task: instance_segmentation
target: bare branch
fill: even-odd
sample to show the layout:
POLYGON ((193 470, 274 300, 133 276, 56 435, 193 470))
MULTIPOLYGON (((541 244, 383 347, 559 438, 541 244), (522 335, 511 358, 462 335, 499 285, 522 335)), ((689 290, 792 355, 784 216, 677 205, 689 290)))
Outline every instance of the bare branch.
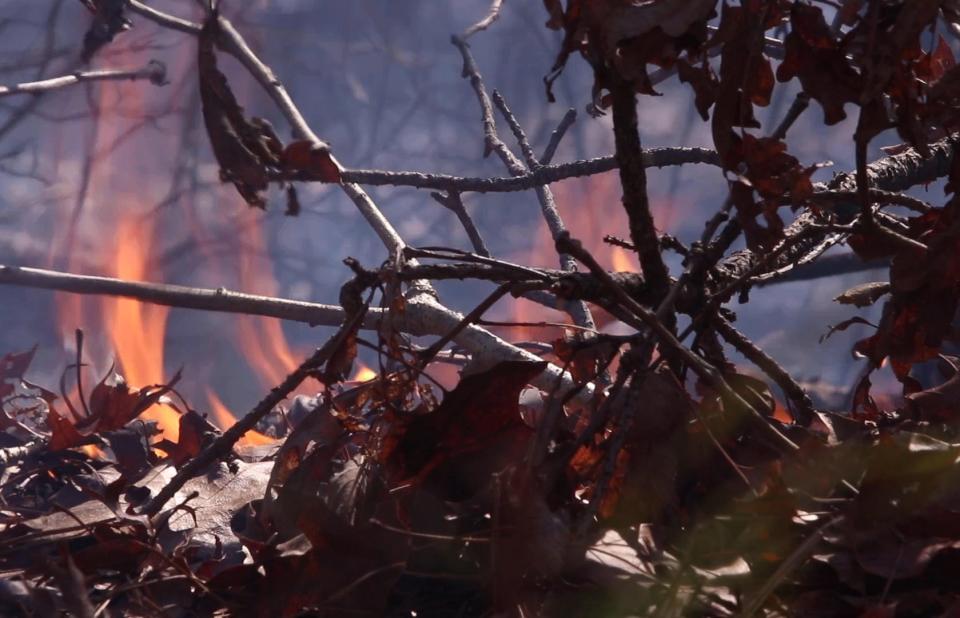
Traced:
MULTIPOLYGON (((525 133, 514 115, 499 92, 494 91, 493 96, 495 102, 505 119, 520 147, 526 161, 527 169, 532 170, 539 169, 541 165, 534 152, 525 133)), ((547 184, 534 187, 542 213, 554 242, 567 231, 554 199, 553 194, 547 184)), ((578 326, 593 330, 597 327, 590 311, 585 303, 579 301, 570 304, 567 310, 578 326)), ((576 270, 576 262, 569 254, 559 253, 559 261, 561 268, 565 271, 570 272, 576 270)))
POLYGON ((665 297, 669 289, 669 272, 662 258, 661 249, 649 203, 645 167, 642 160, 642 150, 639 133, 635 91, 632 83, 615 76, 610 87, 612 103, 616 157, 619 165, 624 209, 627 214, 631 241, 636 249, 644 275, 658 297, 665 297))
MULTIPOLYGON (((570 178, 590 176, 618 169, 615 157, 608 156, 547 166, 513 177, 466 177, 410 171, 396 171, 347 169, 342 172, 343 181, 370 186, 406 186, 430 190, 488 193, 526 191, 540 185, 549 184, 570 178)), ((703 148, 662 148, 645 151, 642 158, 643 165, 647 168, 699 163, 720 166, 719 158, 715 151, 703 148)), ((314 179, 301 175, 287 176, 283 179, 310 181, 314 179)))
POLYGON ((153 84, 159 86, 166 84, 166 68, 164 64, 152 59, 145 67, 137 69, 110 69, 86 71, 80 71, 65 75, 32 82, 26 82, 10 86, 0 86, 0 97, 24 94, 38 94, 87 82, 106 81, 123 81, 148 80, 153 84))
POLYGON ((487 14, 484 18, 467 28, 459 37, 464 41, 473 35, 488 28, 500 17, 500 13, 502 8, 503 0, 492 0, 490 8, 487 14))
POLYGON ((166 28, 195 36, 199 35, 201 29, 200 25, 159 11, 137 0, 127 0, 127 4, 133 12, 137 13, 166 28))
POLYGON ((555 130, 551 134, 548 144, 540 158, 541 165, 548 165, 552 160, 560 143, 568 130, 574 123, 576 119, 577 113, 574 108, 569 108, 555 130))
POLYGON ((478 254, 489 257, 491 255, 474 221, 467 211, 459 192, 449 192, 445 194, 438 192, 432 192, 431 197, 440 204, 452 212, 457 217, 465 231, 474 249, 478 254))
POLYGON ((510 150, 498 135, 491 102, 473 57, 469 50, 469 46, 463 38, 455 35, 450 38, 454 46, 460 51, 463 61, 462 77, 468 78, 475 93, 481 108, 485 147, 484 156, 488 156, 491 152, 495 152, 513 176, 523 176, 527 170, 523 164, 510 150))
MULTIPOLYGON (((338 306, 247 294, 228 290, 196 288, 175 285, 128 281, 106 277, 86 276, 32 268, 0 265, 0 284, 55 290, 78 294, 122 296, 146 302, 174 307, 272 317, 315 325, 335 326, 341 324, 345 318, 344 310, 338 306)), ((429 294, 419 294, 408 300, 403 312, 392 314, 378 308, 370 308, 361 328, 377 330, 387 318, 400 330, 416 336, 444 336, 458 326, 464 316, 441 305, 429 294)), ((457 344, 472 353, 475 359, 485 363, 493 363, 505 360, 526 360, 537 361, 541 359, 475 325, 469 325, 453 339, 457 344)), ((562 393, 577 387, 572 377, 551 364, 533 383, 548 390, 555 387, 559 377, 562 393)), ((587 388, 582 395, 583 402, 593 396, 593 388, 587 388)))
POLYGON ((120 296, 160 305, 192 309, 273 317, 315 325, 336 325, 342 322, 344 315, 343 310, 337 306, 248 294, 229 290, 225 288, 211 289, 159 283, 131 281, 107 277, 80 275, 36 268, 0 265, 0 284, 62 291, 76 294, 120 296))

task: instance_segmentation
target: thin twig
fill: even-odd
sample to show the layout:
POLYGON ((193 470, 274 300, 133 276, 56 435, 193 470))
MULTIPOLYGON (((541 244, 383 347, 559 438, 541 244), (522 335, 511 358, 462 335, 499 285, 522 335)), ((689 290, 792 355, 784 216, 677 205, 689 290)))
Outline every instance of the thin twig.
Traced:
POLYGON ((469 79, 481 108, 485 147, 483 156, 488 156, 491 152, 496 153, 512 176, 523 176, 527 171, 523 164, 501 139, 498 135, 491 102, 480 74, 472 55, 469 50, 469 46, 464 39, 459 36, 455 35, 450 38, 452 43, 460 51, 463 62, 462 77, 469 79))
POLYGON ((81 71, 65 75, 32 82, 26 82, 10 86, 0 86, 0 97, 24 94, 30 94, 35 95, 83 83, 106 81, 126 81, 147 80, 154 85, 161 86, 166 84, 166 67, 160 62, 152 59, 146 66, 138 69, 112 69, 81 71))
POLYGON ((549 165, 555 155, 560 143, 568 130, 576 121, 577 113, 574 108, 569 108, 561 120, 556 129, 552 132, 546 148, 540 158, 541 165, 549 165))
POLYGON ((438 192, 431 192, 431 197, 440 204, 452 212, 457 217, 465 231, 475 251, 479 254, 488 257, 491 255, 474 221, 467 211, 459 192, 449 192, 445 194, 438 192))
POLYGON ((786 578, 792 572, 803 564, 821 542, 827 530, 844 520, 842 515, 829 520, 819 527, 808 537, 801 542, 794 550, 776 569, 755 594, 754 593, 738 616, 742 618, 749 618, 758 612, 771 594, 786 578))
POLYGON ((488 28, 500 17, 500 13, 502 8, 503 0, 492 0, 490 8, 486 16, 479 21, 467 28, 459 37, 464 41, 473 35, 488 28))
MULTIPOLYGON (((933 206, 924 201, 914 197, 901 193, 876 189, 870 189, 868 193, 870 198, 875 202, 905 207, 916 212, 925 213, 933 210, 933 206)), ((810 197, 811 201, 824 202, 844 202, 848 203, 857 199, 857 193, 853 191, 826 190, 816 192, 810 197)))
MULTIPOLYGON (((534 152, 525 133, 514 115, 499 92, 494 91, 493 96, 494 101, 514 135, 520 147, 526 161, 527 169, 532 170, 538 169, 541 165, 534 152)), ((566 228, 555 202, 553 194, 548 185, 541 185, 534 188, 542 213, 554 242, 565 232, 566 228)), ((586 304, 578 300, 567 307, 569 313, 577 325, 594 331, 596 327, 592 314, 586 304)), ((559 262, 563 271, 571 272, 576 269, 576 262, 569 254, 559 253, 559 262)))
MULTIPOLYGON (((617 161, 612 155, 596 158, 552 165, 542 167, 518 176, 504 177, 467 177, 411 171, 398 171, 347 169, 342 172, 343 181, 369 186, 405 186, 430 190, 488 193, 526 191, 540 185, 549 184, 571 178, 590 176, 618 169, 617 161)), ((643 151, 642 164, 648 168, 658 168, 688 164, 704 164, 720 166, 719 158, 714 150, 695 147, 691 148, 662 148, 643 151)), ((299 174, 283 174, 277 178, 293 180, 312 181, 312 177, 299 174)))
POLYGON ((340 347, 346 338, 362 321, 363 311, 359 312, 322 346, 286 377, 282 383, 274 388, 247 414, 183 466, 171 480, 143 508, 143 514, 154 516, 184 484, 212 463, 230 454, 234 446, 244 434, 253 429, 259 421, 269 413, 315 371, 321 367, 340 347))
POLYGON ((805 91, 801 91, 796 96, 784 118, 771 135, 771 138, 777 140, 783 140, 789 130, 795 122, 809 106, 810 101, 810 97, 805 91))
POLYGON ((726 320, 718 316, 712 321, 718 333, 775 382, 794 405, 791 409, 791 413, 796 421, 800 424, 806 426, 812 421, 814 413, 814 404, 803 388, 790 374, 771 357, 758 347, 726 320))

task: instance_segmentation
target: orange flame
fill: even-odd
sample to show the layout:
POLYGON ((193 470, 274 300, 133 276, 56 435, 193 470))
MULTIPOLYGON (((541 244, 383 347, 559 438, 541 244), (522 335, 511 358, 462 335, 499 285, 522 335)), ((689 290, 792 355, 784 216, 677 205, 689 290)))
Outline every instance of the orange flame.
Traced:
MULTIPOLYGON (((616 172, 557 183, 553 188, 556 203, 567 228, 601 264, 616 271, 639 272, 640 268, 636 257, 631 251, 602 241, 605 235, 627 237, 628 223, 621 201, 622 190, 616 172)), ((536 240, 527 255, 515 257, 515 261, 535 266, 557 268, 557 255, 554 242, 546 226, 542 224, 538 228, 536 240)), ((511 303, 511 320, 518 322, 568 322, 569 317, 531 302, 520 300, 511 303)), ((654 198, 650 201, 658 231, 667 232, 676 227, 682 216, 683 206, 654 198)), ((559 329, 552 331, 541 328, 514 327, 508 330, 511 338, 532 338, 543 341, 559 336, 559 329)), ((595 310, 599 329, 611 318, 595 310)))
POLYGON ((105 453, 100 449, 96 446, 92 444, 89 444, 80 446, 80 450, 88 457, 95 460, 103 460, 105 457, 105 453))
POLYGON ((611 262, 614 270, 621 272, 634 272, 638 270, 635 257, 624 248, 619 246, 612 246, 611 251, 611 262))
MULTIPOLYGON (((256 373, 265 387, 272 388, 284 380, 300 363, 288 344, 279 319, 265 317, 239 316, 237 324, 239 345, 246 361, 256 373)), ((239 280, 243 290, 275 297, 278 292, 278 286, 271 270, 262 258, 268 253, 262 230, 262 222, 255 219, 253 214, 247 216, 238 231, 239 239, 239 280)))
MULTIPOLYGON (((105 322, 122 374, 131 387, 136 388, 164 383, 164 337, 169 307, 145 304, 131 299, 106 297, 103 302, 105 322)), ((147 274, 146 260, 151 244, 151 230, 149 225, 128 216, 121 219, 117 228, 116 245, 112 261, 113 275, 119 278, 130 280, 144 280, 147 274)), ((142 416, 156 421, 168 439, 176 442, 179 432, 179 414, 170 406, 158 404, 146 411, 142 416)))
POLYGON ((366 382, 374 379, 378 377, 377 372, 365 364, 358 360, 357 359, 354 374, 348 381, 351 382, 366 382))
MULTIPOLYGON (((217 425, 224 431, 233 426, 236 422, 236 417, 215 393, 208 388, 206 392, 210 408, 211 413, 217 425)), ((275 444, 277 440, 258 432, 250 430, 239 440, 239 444, 249 446, 258 446, 275 444)))

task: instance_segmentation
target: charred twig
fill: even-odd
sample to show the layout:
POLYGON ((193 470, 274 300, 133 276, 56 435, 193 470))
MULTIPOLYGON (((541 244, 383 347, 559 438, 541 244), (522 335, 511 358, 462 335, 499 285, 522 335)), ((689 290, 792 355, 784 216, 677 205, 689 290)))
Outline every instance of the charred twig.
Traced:
POLYGON ((796 121, 809 106, 810 100, 810 96, 805 92, 801 91, 797 95, 780 124, 779 124, 770 137, 776 140, 783 140, 789 130, 796 121))
POLYGON ((814 404, 803 388, 792 376, 771 357, 758 347, 724 318, 718 316, 713 319, 713 324, 719 334, 735 348, 771 378, 781 389, 793 404, 791 411, 795 421, 802 425, 806 426, 812 421, 814 412, 814 404))
MULTIPOLYGON (((552 289, 560 298, 568 300, 582 300, 603 305, 613 301, 607 288, 591 274, 544 269, 513 268, 511 264, 424 264, 406 267, 396 275, 402 280, 421 278, 434 280, 467 279, 482 280, 504 283, 540 283, 540 289, 552 289)), ((609 278, 636 298, 646 301, 652 300, 651 292, 640 274, 628 272, 608 272, 609 278)))
POLYGON ((826 256, 812 262, 788 271, 781 276, 767 278, 756 283, 757 287, 829 277, 858 272, 862 272, 889 268, 890 264, 889 260, 883 259, 866 261, 854 253, 850 252, 841 254, 826 256))
POLYGON ((348 335, 356 329, 362 320, 364 311, 360 311, 341 327, 339 331, 292 372, 287 377, 281 384, 273 388, 251 411, 201 451, 180 469, 174 477, 143 507, 143 513, 152 516, 157 514, 164 505, 188 481, 210 464, 230 454, 236 442, 279 404, 316 370, 323 366, 340 347, 348 335))
POLYGON ((0 449, 0 465, 7 466, 31 456, 42 452, 48 448, 47 442, 43 440, 37 440, 21 446, 9 447, 0 449))
MULTIPOLYGON (((905 194, 891 191, 885 191, 871 188, 868 192, 869 197, 875 202, 899 206, 923 213, 932 211, 934 207, 924 201, 905 194)), ((814 201, 830 203, 849 203, 857 198, 857 193, 852 191, 829 190, 815 192, 810 199, 814 201)))
POLYGON ((602 239, 605 243, 632 251, 636 250, 633 244, 628 241, 612 235, 605 235, 602 239))
POLYGON ((638 127, 638 118, 634 88, 631 82, 615 76, 610 88, 611 92, 616 155, 620 172, 620 181, 623 192, 623 206, 628 218, 631 242, 636 249, 644 275, 658 301, 667 295, 670 284, 669 273, 662 257, 661 249, 649 203, 645 166, 642 160, 642 150, 638 127))
POLYGON ((146 66, 138 69, 111 69, 84 71, 79 71, 65 75, 32 82, 26 82, 10 86, 0 86, 0 97, 24 94, 35 95, 83 83, 101 81, 124 81, 147 80, 154 85, 161 86, 166 84, 166 69, 164 64, 152 59, 146 66))

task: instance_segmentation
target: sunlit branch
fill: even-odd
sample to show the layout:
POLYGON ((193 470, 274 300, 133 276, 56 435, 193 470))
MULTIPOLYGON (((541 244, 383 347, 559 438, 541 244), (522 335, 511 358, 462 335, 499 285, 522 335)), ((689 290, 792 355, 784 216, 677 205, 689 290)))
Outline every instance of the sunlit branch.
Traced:
MULTIPOLYGON (((117 296, 173 307, 271 317, 314 325, 336 326, 341 324, 347 315, 340 306, 248 294, 220 288, 214 289, 125 280, 106 277, 78 275, 51 270, 0 265, 0 285, 7 285, 54 290, 76 294, 117 296)), ((408 301, 403 312, 392 313, 371 307, 362 325, 363 329, 378 330, 384 320, 389 319, 395 328, 416 336, 444 336, 459 325, 462 315, 436 302, 430 295, 420 294, 408 301)), ((526 360, 537 361, 541 359, 475 325, 469 325, 453 339, 457 344, 471 353, 474 359, 483 363, 493 363, 504 360, 526 360)), ((544 373, 534 380, 534 384, 546 389, 554 389, 560 376, 561 391, 565 392, 575 387, 572 377, 551 364, 544 373)), ((584 401, 592 395, 593 389, 586 389, 583 395, 584 401)))
POLYGON ((8 86, 0 86, 0 97, 19 95, 35 95, 87 82, 148 80, 153 84, 160 86, 166 84, 166 67, 160 62, 152 59, 146 66, 138 69, 112 69, 81 71, 47 79, 8 86))
POLYGON ((461 39, 465 40, 473 35, 490 27, 500 16, 503 0, 492 0, 491 5, 486 16, 469 27, 460 35, 461 39))
POLYGON ((462 76, 469 80, 474 91, 481 109, 484 138, 484 157, 494 152, 502 160, 509 173, 513 176, 520 176, 525 174, 527 170, 523 164, 501 139, 498 134, 492 106, 481 75, 467 44, 463 38, 455 35, 450 39, 460 52, 463 61, 462 76))

